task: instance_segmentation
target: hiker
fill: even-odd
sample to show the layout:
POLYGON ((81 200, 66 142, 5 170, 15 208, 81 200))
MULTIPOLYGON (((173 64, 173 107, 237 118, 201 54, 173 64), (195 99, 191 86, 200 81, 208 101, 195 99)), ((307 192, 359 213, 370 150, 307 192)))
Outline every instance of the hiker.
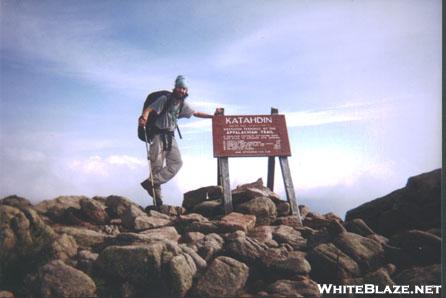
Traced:
POLYGON ((177 119, 182 118, 190 118, 192 115, 199 118, 212 118, 213 115, 195 111, 184 101, 188 94, 188 90, 184 76, 178 75, 175 81, 175 86, 172 92, 162 91, 154 93, 157 97, 152 102, 148 102, 150 95, 147 100, 141 116, 139 117, 138 126, 144 128, 151 117, 155 117, 149 138, 150 144, 150 151, 149 155, 151 167, 151 176, 140 184, 156 201, 156 207, 162 206, 161 185, 167 182, 174 177, 182 166, 182 161, 181 156, 174 134, 177 124, 177 119))

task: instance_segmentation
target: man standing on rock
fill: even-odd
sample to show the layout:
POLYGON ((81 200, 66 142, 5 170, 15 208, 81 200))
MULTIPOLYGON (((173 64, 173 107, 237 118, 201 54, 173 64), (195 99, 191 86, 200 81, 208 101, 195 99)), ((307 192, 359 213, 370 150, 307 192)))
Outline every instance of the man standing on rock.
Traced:
POLYGON ((153 133, 150 137, 150 152, 149 156, 151 164, 151 176, 140 184, 150 195, 156 199, 156 205, 160 207, 163 203, 161 197, 161 185, 172 179, 177 173, 182 165, 181 155, 174 135, 178 118, 190 118, 192 115, 199 118, 212 118, 213 115, 195 111, 184 101, 188 94, 188 89, 183 76, 179 75, 175 81, 175 86, 172 92, 162 95, 157 98, 143 110, 142 114, 139 118, 139 126, 145 127, 149 117, 155 117, 153 129, 153 133))

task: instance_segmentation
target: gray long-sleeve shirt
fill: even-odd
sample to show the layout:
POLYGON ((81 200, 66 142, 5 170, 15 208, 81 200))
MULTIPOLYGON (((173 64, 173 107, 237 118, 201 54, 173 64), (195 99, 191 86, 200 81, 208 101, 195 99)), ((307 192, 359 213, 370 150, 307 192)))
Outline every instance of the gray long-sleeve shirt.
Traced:
MULTIPOLYGON (((177 119, 182 118, 190 118, 195 111, 185 102, 184 103, 180 113, 180 100, 174 100, 171 105, 167 109, 165 113, 163 113, 156 119, 155 124, 159 129, 167 129, 170 131, 174 131, 176 126, 177 119)), ((168 100, 168 96, 164 95, 160 97, 149 106, 151 108, 158 114, 159 114, 163 111, 164 107, 168 100)))

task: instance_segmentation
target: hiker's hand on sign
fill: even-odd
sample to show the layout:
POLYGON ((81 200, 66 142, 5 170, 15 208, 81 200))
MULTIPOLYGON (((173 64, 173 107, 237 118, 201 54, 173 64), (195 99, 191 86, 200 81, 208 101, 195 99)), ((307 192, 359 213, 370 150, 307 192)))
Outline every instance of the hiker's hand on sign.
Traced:
POLYGON ((139 122, 139 126, 145 126, 147 121, 147 119, 142 116, 140 116, 138 122, 139 122))

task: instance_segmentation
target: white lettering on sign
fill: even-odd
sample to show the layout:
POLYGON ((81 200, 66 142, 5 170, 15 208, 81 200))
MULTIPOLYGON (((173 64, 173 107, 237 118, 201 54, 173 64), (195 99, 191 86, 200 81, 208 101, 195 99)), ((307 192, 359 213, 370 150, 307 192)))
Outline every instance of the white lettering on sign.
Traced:
POLYGON ((267 123, 271 123, 273 122, 272 117, 264 116, 241 116, 239 117, 228 117, 225 119, 225 123, 228 124, 250 124, 254 123, 257 124, 267 123))

